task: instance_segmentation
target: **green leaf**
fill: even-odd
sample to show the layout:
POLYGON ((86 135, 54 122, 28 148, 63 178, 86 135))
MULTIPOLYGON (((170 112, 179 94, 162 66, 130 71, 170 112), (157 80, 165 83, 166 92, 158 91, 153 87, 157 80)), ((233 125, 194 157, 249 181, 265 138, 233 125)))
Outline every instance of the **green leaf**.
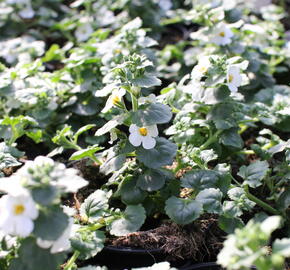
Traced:
POLYGON ((221 202, 223 194, 222 193, 219 189, 211 188, 207 189, 205 189, 199 192, 195 199, 202 204, 203 209, 209 213, 214 213, 218 214, 221 212, 222 208, 221 202))
POLYGON ((234 233, 234 231, 238 228, 243 228, 244 226, 244 225, 243 221, 239 218, 227 217, 222 215, 222 216, 219 217, 218 222, 220 228, 224 231, 229 234, 234 233))
POLYGON ((9 270, 40 270, 38 269, 47 270, 58 269, 59 265, 63 264, 66 257, 65 253, 61 253, 51 254, 49 249, 43 249, 37 246, 35 239, 31 238, 25 238, 21 243, 21 245, 18 251, 18 257, 15 259, 13 259, 8 269, 9 270))
POLYGON ((31 129, 33 130, 26 131, 25 134, 35 142, 38 143, 42 142, 43 131, 39 129, 31 129))
POLYGON ((2 169, 10 167, 20 166, 23 163, 18 162, 16 158, 14 158, 11 154, 7 153, 0 152, 0 170, 4 170, 2 169))
POLYGON ((128 205, 126 209, 121 218, 114 221, 109 225, 109 229, 111 234, 117 236, 123 236, 133 232, 136 232, 143 224, 145 220, 146 216, 145 209, 140 205, 128 205))
POLYGON ((58 194, 57 189, 55 186, 45 186, 43 187, 36 187, 31 190, 32 192, 32 196, 35 202, 45 206, 49 205, 53 202, 57 195, 58 194))
POLYGON ((95 146, 91 146, 86 149, 84 149, 74 152, 69 159, 70 160, 78 160, 92 156, 94 153, 103 149, 103 147, 99 147, 98 145, 93 145, 95 146))
POLYGON ((289 188, 287 189, 281 193, 277 201, 277 205, 279 209, 286 210, 290 205, 290 190, 289 188))
POLYGON ((108 201, 111 194, 102 190, 96 190, 96 191, 88 196, 81 205, 80 210, 80 214, 83 219, 92 222, 96 221, 104 215, 104 210, 106 210, 109 208, 108 201))
POLYGON ((234 147, 240 149, 243 147, 243 141, 239 134, 238 133, 236 128, 232 128, 230 129, 224 130, 220 136, 220 142, 226 146, 234 147))
POLYGON ((122 167, 126 160, 126 154, 122 154, 111 157, 108 157, 106 161, 102 164, 100 168, 100 172, 105 174, 106 175, 107 175, 113 172, 118 170, 122 167))
POLYGON ((139 126, 148 126, 156 124, 161 124, 166 123, 170 121, 172 117, 172 113, 170 107, 166 105, 159 103, 152 103, 144 109, 140 109, 135 112, 132 112, 132 122, 139 126))
POLYGON ((273 244, 272 252, 275 253, 277 253, 285 257, 289 257, 290 255, 290 238, 285 238, 281 239, 276 239, 273 244))
POLYGON ((140 162, 144 163, 144 165, 150 168, 156 169, 166 165, 171 165, 176 154, 177 148, 177 146, 173 143, 169 141, 164 138, 156 138, 156 146, 152 149, 147 150, 142 147, 140 147, 136 150, 137 158, 140 162))
POLYGON ((87 131, 96 126, 95 124, 89 124, 87 125, 86 125, 80 128, 74 135, 74 137, 73 135, 75 141, 77 141, 79 136, 83 133, 87 131))
MULTIPOLYGON (((80 230, 69 240, 71 240, 71 244, 74 250, 76 250, 80 252, 80 256, 78 257, 82 260, 85 260, 93 257, 102 250, 104 246, 105 236, 104 232, 102 231, 101 231, 80 230)), ((80 227, 80 229, 84 228, 85 227, 80 227)))
POLYGON ((68 220, 69 218, 63 211, 59 206, 53 206, 49 208, 44 210, 40 210, 38 218, 35 220, 34 225, 34 229, 33 233, 34 233, 36 237, 40 237, 41 239, 46 240, 53 241, 59 238, 67 227, 68 225, 68 220))
POLYGON ((155 76, 148 73, 147 73, 142 77, 140 77, 132 80, 132 83, 136 86, 147 88, 154 87, 152 86, 157 86, 161 85, 161 80, 159 79, 155 76))
POLYGON ((208 120, 212 120, 214 123, 217 129, 228 129, 233 127, 237 127, 237 122, 235 118, 233 117, 235 110, 235 108, 236 104, 228 103, 217 103, 208 114, 207 117, 208 120))
POLYGON ((188 172, 183 176, 181 180, 182 186, 188 188, 192 188, 199 191, 209 188, 219 188, 221 183, 220 182, 220 175, 218 172, 210 170, 193 170, 195 171, 190 171, 188 172))
POLYGON ((119 125, 123 123, 126 117, 126 115, 122 114, 124 115, 119 115, 115 117, 111 120, 109 121, 102 127, 96 131, 95 136, 101 136, 109 132, 114 128, 119 125))
POLYGON ((261 181, 267 174, 269 167, 268 163, 265 161, 256 161, 254 162, 248 166, 242 166, 239 171, 238 174, 238 175, 244 179, 243 185, 248 185, 253 188, 257 187, 261 185, 262 185, 261 181))
POLYGON ((137 187, 136 179, 132 177, 127 177, 122 183, 120 188, 120 192, 121 198, 124 203, 128 205, 131 204, 135 204, 142 203, 144 200, 146 196, 146 192, 137 187))
POLYGON ((161 171, 157 170, 147 170, 144 174, 140 175, 137 180, 137 186, 141 188, 141 189, 149 192, 158 190, 162 188, 164 186, 166 178, 164 174, 161 171))
POLYGON ((166 202, 165 210, 167 215, 175 222, 178 224, 182 224, 182 225, 191 223, 192 222, 198 218, 202 212, 202 205, 200 202, 189 199, 185 199, 179 198, 172 196, 166 202))

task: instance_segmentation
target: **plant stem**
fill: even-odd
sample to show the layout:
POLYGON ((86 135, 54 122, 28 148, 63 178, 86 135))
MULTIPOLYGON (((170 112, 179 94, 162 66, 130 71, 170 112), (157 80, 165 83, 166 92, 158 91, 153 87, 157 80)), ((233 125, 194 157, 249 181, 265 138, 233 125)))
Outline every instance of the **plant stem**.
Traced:
POLYGON ((137 111, 138 109, 138 103, 137 99, 133 93, 131 92, 132 107, 133 111, 137 111))
POLYGON ((244 190, 248 198, 249 199, 254 202, 265 210, 272 214, 277 215, 283 215, 279 211, 275 209, 268 204, 262 201, 255 196, 249 192, 249 188, 248 185, 245 185, 244 188, 244 190))
POLYGON ((242 150, 238 152, 236 153, 238 154, 240 154, 251 155, 256 153, 252 150, 242 150))
POLYGON ((208 146, 216 141, 218 137, 222 132, 222 130, 217 130, 213 135, 209 137, 207 141, 200 147, 200 150, 205 150, 208 146))
POLYGON ((78 257, 79 257, 80 253, 79 251, 75 251, 72 256, 66 264, 64 268, 62 269, 65 270, 70 270, 73 266, 78 257))
POLYGON ((100 165, 103 163, 93 154, 88 157, 94 162, 99 165, 100 165))

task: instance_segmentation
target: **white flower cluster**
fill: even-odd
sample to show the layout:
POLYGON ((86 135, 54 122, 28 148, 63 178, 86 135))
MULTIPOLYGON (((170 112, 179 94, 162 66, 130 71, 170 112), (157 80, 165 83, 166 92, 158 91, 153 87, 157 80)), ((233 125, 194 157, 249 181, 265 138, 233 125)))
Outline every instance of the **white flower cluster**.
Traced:
MULTIPOLYGON (((75 192, 79 189, 87 185, 87 181, 78 176, 76 169, 66 169, 65 164, 56 163, 50 158, 39 156, 33 161, 27 161, 24 166, 13 175, 6 178, 0 178, 0 190, 7 194, 0 198, 0 211, 1 215, 0 224, 0 231, 5 235, 17 236, 22 237, 26 237, 33 233, 34 227, 34 221, 38 218, 40 210, 40 206, 33 198, 30 187, 45 185, 51 186, 57 189, 59 193, 68 192, 75 192)), ((37 243, 40 247, 45 248, 51 247, 51 253, 61 252, 70 248, 69 239, 71 233, 71 229, 73 221, 71 219, 66 229, 58 239, 54 241, 48 241, 38 238, 37 243)))

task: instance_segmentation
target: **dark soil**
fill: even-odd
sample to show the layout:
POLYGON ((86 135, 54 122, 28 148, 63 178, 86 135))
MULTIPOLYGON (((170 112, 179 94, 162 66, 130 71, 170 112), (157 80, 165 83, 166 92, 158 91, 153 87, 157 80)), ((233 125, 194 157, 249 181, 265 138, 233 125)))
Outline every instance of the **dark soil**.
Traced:
POLYGON ((202 217, 193 224, 185 226, 181 226, 171 222, 167 222, 157 228, 151 230, 132 233, 125 236, 113 239, 108 239, 107 245, 141 248, 148 250, 153 249, 161 249, 167 256, 167 261, 173 261, 181 259, 184 260, 188 259, 200 262, 214 260, 222 247, 222 243, 224 239, 225 234, 218 228, 217 217, 207 215, 202 217))

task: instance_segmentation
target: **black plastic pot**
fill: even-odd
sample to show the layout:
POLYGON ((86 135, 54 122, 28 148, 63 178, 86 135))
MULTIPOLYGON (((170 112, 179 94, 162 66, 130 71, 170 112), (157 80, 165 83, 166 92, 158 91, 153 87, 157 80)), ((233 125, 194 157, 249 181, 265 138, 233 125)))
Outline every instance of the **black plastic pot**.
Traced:
MULTIPOLYGON (((134 268, 139 267, 144 267, 153 265, 155 263, 166 261, 166 254, 163 253, 161 249, 141 249, 126 247, 121 247, 107 246, 92 260, 99 265, 105 265, 111 270, 121 270, 134 268)), ((191 264, 183 260, 180 260, 170 264, 178 268, 180 267, 186 269, 185 267, 189 266, 191 264)))
MULTIPOLYGON (((208 262, 208 263, 192 264, 194 265, 179 268, 179 270, 222 270, 221 266, 213 262, 208 262)), ((256 267, 251 267, 252 270, 256 270, 256 267)))

